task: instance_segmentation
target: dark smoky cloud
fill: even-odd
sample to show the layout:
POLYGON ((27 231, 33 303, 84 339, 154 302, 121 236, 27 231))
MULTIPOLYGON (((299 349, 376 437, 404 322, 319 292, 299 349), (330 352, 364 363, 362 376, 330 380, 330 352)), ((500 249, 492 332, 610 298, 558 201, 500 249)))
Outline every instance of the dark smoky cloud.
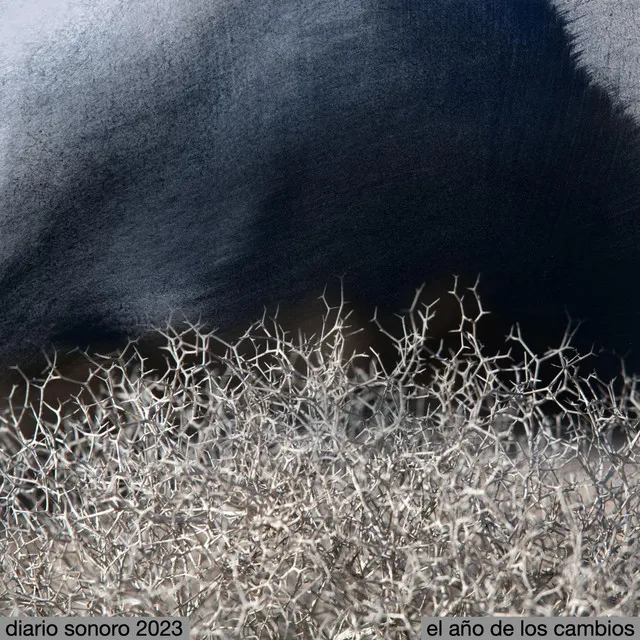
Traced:
POLYGON ((74 347, 116 341, 146 322, 162 323, 176 311, 225 329, 244 325, 267 306, 292 305, 319 295, 326 283, 343 279, 346 297, 364 309, 377 305, 390 313, 407 304, 415 287, 459 274, 473 282, 480 272, 485 299, 503 328, 518 320, 533 329, 543 347, 564 327, 567 313, 585 320, 584 347, 594 343, 624 352, 632 350, 640 303, 629 295, 637 269, 640 232, 637 130, 622 108, 637 89, 637 34, 640 17, 630 2, 619 3, 617 31, 602 17, 610 8, 607 2, 573 3, 569 14, 575 47, 548 0, 424 0, 407 3, 393 0, 241 1, 0 1, 0 361, 9 362, 52 341, 74 347), (599 85, 574 64, 576 47, 599 85))

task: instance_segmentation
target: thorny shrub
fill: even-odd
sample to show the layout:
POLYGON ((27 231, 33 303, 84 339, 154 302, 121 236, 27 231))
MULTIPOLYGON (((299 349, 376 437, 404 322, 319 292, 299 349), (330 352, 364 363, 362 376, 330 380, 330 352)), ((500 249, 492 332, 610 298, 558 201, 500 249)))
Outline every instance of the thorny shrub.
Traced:
MULTIPOLYGON (((27 407, 10 404, 4 409, 0 458, 0 572, 0 612, 4 615, 188 615, 194 638, 418 638, 421 616, 539 615, 639 615, 638 421, 640 401, 635 379, 621 375, 617 388, 578 373, 583 358, 572 350, 569 337, 556 349, 536 356, 515 330, 502 353, 486 355, 474 328, 483 311, 478 301, 478 315, 463 314, 455 346, 424 350, 432 308, 416 304, 404 321, 404 336, 394 339, 399 355, 395 369, 386 373, 375 357, 347 354, 349 315, 342 310, 313 337, 290 335, 265 318, 230 345, 196 327, 162 332, 167 366, 153 369, 134 343, 117 355, 88 356, 88 380, 60 405, 46 407, 41 390, 61 377, 54 359, 43 379, 33 381, 27 407), (15 426, 27 413, 36 424, 33 435, 23 436, 15 426)), ((464 311, 466 301, 455 289, 453 293, 464 311)))

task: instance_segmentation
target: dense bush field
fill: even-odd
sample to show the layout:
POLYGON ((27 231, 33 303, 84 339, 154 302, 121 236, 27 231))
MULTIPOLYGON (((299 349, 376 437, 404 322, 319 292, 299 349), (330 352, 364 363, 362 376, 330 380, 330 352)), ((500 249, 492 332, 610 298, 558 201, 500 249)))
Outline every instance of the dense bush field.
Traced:
POLYGON ((5 615, 188 615, 194 638, 418 638, 420 616, 539 615, 640 615, 637 594, 640 587, 638 441, 640 399, 635 380, 623 375, 611 386, 577 372, 581 359, 566 341, 555 350, 536 357, 515 332, 500 355, 485 353, 475 333, 476 318, 467 317, 458 330, 458 346, 426 358, 423 348, 432 309, 420 308, 407 318, 396 370, 385 374, 375 359, 347 354, 350 318, 345 312, 310 338, 285 333, 267 318, 229 345, 195 327, 162 332, 168 367, 152 369, 133 343, 123 353, 88 357, 89 380, 59 407, 42 407, 40 387, 57 383, 55 361, 41 381, 31 381, 29 418, 14 401, 2 412, 3 449, 0 453, 0 614, 5 615), (33 438, 16 435, 15 424, 30 418, 38 425, 33 438))

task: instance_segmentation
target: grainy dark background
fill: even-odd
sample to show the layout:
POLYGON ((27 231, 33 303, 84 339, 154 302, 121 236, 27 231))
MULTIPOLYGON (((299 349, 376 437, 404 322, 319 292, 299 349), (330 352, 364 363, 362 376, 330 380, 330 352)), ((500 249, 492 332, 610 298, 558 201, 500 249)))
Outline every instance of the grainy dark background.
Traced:
MULTIPOLYGON (((583 347, 592 339, 625 352, 632 345, 639 304, 631 291, 640 254, 636 149, 630 143, 631 127, 602 94, 586 90, 585 78, 570 68, 567 46, 544 2, 484 2, 317 2, 301 6, 278 3, 208 2, 20 1, 0 2, 0 216, 0 356, 7 361, 54 338, 70 346, 112 340, 145 321, 162 321, 175 309, 204 314, 212 325, 225 327, 254 318, 264 303, 291 302, 318 292, 329 277, 345 273, 348 298, 395 307, 418 284, 460 272, 471 279, 481 270, 488 306, 504 314, 504 322, 527 321, 542 334, 564 321, 563 305, 593 321, 583 347)), ((637 91, 638 11, 630 1, 616 4, 587 0, 571 4, 571 20, 584 60, 610 93, 631 104, 637 91)))

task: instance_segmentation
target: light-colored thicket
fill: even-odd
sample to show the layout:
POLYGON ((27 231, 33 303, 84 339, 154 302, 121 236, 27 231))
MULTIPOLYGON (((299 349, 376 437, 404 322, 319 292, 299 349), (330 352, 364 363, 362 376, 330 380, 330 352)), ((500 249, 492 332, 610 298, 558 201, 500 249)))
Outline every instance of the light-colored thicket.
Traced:
MULTIPOLYGON (((197 330, 163 332, 169 368, 150 371, 133 344, 122 356, 93 356, 92 377, 82 394, 57 412, 44 412, 33 440, 14 435, 18 406, 5 410, 0 472, 0 612, 4 615, 188 615, 195 638, 417 638, 420 616, 537 615, 638 615, 640 579, 638 470, 640 395, 631 378, 616 390, 576 374, 579 358, 567 343, 537 359, 515 334, 501 357, 484 355, 475 335, 476 318, 467 317, 459 329, 459 346, 425 360, 422 347, 431 309, 417 307, 406 322, 397 369, 387 376, 373 359, 345 357, 348 313, 309 339, 284 333, 266 320, 224 350, 216 337, 197 330)), ((31 391, 34 412, 39 413, 37 381, 31 391)), ((55 366, 43 384, 55 382, 55 366)))

